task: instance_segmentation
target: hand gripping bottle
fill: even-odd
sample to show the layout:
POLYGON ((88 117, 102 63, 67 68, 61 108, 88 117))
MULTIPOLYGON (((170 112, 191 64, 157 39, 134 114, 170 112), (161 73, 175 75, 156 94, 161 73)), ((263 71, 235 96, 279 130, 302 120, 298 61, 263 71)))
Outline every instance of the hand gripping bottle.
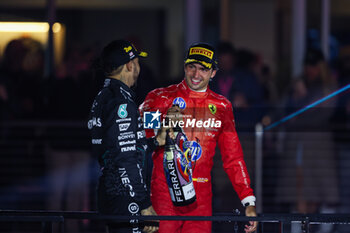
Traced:
MULTIPOLYGON (((175 206, 185 206, 193 203, 196 199, 195 189, 194 188, 192 179, 191 160, 190 150, 183 153, 181 149, 169 135, 169 130, 167 130, 163 164, 167 182, 170 194, 172 201, 175 206)), ((178 131, 176 137, 182 136, 181 131, 178 131)))

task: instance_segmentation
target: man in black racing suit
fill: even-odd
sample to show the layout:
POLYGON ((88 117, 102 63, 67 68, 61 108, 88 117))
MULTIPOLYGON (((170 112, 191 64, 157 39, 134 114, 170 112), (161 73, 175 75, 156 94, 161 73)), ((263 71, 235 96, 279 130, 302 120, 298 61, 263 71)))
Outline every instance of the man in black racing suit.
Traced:
MULTIPOLYGON (((162 133, 151 139, 146 139, 142 121, 138 111, 138 108, 134 101, 135 93, 129 88, 136 83, 140 70, 138 57, 144 56, 144 52, 139 53, 130 42, 122 40, 115 40, 105 47, 101 55, 101 65, 106 77, 104 86, 95 99, 92 105, 88 127, 91 131, 92 139, 92 148, 94 156, 98 158, 102 173, 99 179, 98 192, 98 199, 97 203, 99 212, 104 214, 127 215, 131 216, 136 215, 156 215, 150 201, 149 191, 146 186, 146 175, 147 171, 143 171, 149 160, 146 156, 151 156, 151 154, 156 147, 165 143, 165 131, 161 130, 162 133)), ((109 232, 118 232, 142 233, 137 221, 133 220, 128 223, 108 224, 109 232)), ((158 228, 154 226, 146 226, 143 230, 150 233, 155 232, 158 228)))

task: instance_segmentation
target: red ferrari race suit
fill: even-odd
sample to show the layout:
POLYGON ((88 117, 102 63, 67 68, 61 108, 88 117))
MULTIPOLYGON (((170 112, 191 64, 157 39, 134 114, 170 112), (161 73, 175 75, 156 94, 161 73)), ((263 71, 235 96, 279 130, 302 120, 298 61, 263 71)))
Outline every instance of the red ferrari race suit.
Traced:
MULTIPOLYGON (((243 204, 256 201, 250 184, 250 180, 244 160, 242 149, 235 128, 232 106, 230 102, 224 97, 209 90, 209 88, 204 92, 196 92, 191 90, 183 80, 180 84, 154 90, 148 94, 144 102, 140 107, 140 113, 151 112, 159 110, 164 118, 169 108, 176 104, 180 107, 184 121, 183 129, 191 145, 193 174, 194 186, 197 198, 195 202, 187 206, 181 207, 177 207, 173 205, 168 189, 163 167, 163 156, 164 148, 159 147, 152 155, 154 164, 151 183, 151 200, 154 208, 158 215, 202 216, 212 216, 212 208, 211 171, 213 164, 213 157, 215 153, 216 142, 218 142, 222 156, 223 166, 231 181, 234 188, 243 204)), ((159 233, 168 232, 211 232, 211 222, 191 221, 160 221, 159 233)), ((154 130, 147 129, 146 132, 147 137, 154 136, 154 130)))

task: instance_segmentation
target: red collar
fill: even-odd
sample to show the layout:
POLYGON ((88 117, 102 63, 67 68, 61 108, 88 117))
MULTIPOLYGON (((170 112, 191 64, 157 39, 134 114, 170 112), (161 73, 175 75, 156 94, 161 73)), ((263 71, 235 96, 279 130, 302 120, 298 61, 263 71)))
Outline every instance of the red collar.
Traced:
POLYGON ((209 86, 208 86, 206 91, 204 92, 197 92, 190 89, 187 84, 185 78, 179 85, 180 88, 185 94, 186 95, 191 98, 205 98, 208 96, 210 89, 209 91, 209 86))

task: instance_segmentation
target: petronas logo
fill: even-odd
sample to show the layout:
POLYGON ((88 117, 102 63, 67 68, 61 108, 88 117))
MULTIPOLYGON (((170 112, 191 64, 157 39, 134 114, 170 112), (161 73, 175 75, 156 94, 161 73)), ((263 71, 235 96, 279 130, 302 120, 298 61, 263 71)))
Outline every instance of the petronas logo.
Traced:
POLYGON ((127 104, 121 104, 119 107, 118 112, 118 116, 121 118, 126 118, 128 115, 127 108, 127 104))

